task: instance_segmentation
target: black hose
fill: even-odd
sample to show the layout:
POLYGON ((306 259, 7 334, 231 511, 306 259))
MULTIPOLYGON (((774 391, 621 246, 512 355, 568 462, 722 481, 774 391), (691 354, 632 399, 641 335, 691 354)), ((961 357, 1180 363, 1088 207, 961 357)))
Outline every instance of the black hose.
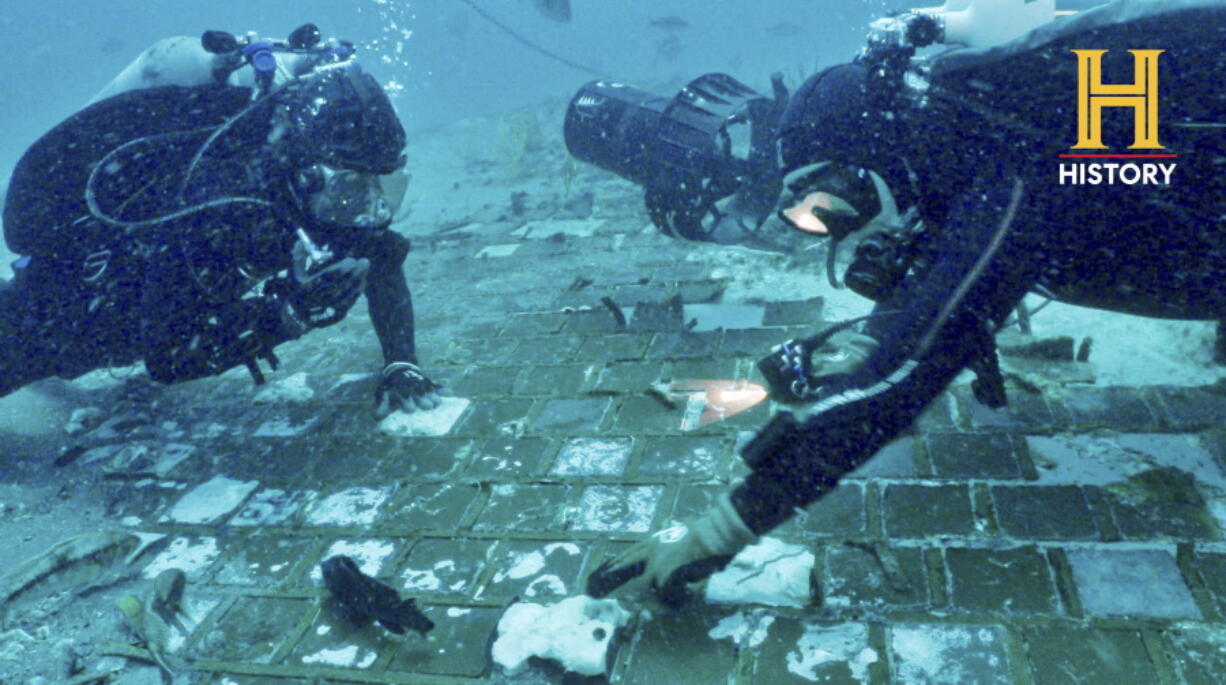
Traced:
POLYGON ((483 10, 472 0, 463 0, 472 10, 501 30, 530 48, 550 58, 574 69, 599 77, 605 76, 605 74, 595 69, 579 64, 540 46, 526 38, 483 10))

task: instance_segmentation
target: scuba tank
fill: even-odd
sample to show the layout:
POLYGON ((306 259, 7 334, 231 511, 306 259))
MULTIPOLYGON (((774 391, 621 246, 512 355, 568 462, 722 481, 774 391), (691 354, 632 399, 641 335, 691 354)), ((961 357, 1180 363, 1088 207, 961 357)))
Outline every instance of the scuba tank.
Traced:
MULTIPOLYGON (((875 20, 870 25, 869 40, 861 56, 875 57, 877 61, 909 61, 916 49, 936 44, 960 45, 975 49, 989 48, 1010 42, 1050 22, 1060 14, 1055 8, 1055 0, 948 0, 941 7, 919 8, 875 20)), ((886 68, 897 68, 887 63, 886 68)))
POLYGON ((145 50, 86 104, 91 104, 124 92, 145 88, 172 85, 189 87, 217 83, 233 86, 254 87, 256 95, 267 93, 273 86, 309 72, 322 63, 341 61, 353 56, 356 51, 352 42, 332 39, 322 42, 319 28, 309 23, 295 29, 285 40, 262 38, 253 32, 239 38, 225 31, 206 30, 201 37, 176 36, 160 40, 145 50))
POLYGON ((941 37, 937 42, 948 44, 960 44, 973 48, 991 47, 1010 41, 1055 18, 1055 0, 948 0, 942 7, 915 9, 911 11, 929 14, 936 18, 941 31, 941 37))

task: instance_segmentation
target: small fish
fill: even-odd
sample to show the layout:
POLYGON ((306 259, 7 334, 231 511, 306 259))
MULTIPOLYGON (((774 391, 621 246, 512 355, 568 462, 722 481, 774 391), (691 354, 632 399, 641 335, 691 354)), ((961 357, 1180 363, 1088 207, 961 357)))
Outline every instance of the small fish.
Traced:
POLYGON ((766 33, 776 37, 791 37, 800 35, 805 31, 801 27, 794 23, 785 20, 777 23, 765 29, 766 33))
POLYGON ((191 618, 184 605, 184 598, 186 582, 186 575, 181 569, 171 568, 162 571, 155 579, 153 591, 149 597, 147 610, 159 615, 169 624, 176 628, 186 636, 189 632, 181 619, 186 618, 191 618))
POLYGON ((551 20, 563 23, 567 23, 571 21, 571 13, 570 0, 532 0, 537 11, 542 15, 551 20))
POLYGON ((361 572, 356 563, 349 556, 337 555, 322 562, 321 567, 325 584, 340 607, 342 616, 355 625, 364 625, 373 620, 394 633, 403 634, 410 628, 423 636, 434 627, 434 623, 416 608, 413 598, 403 600, 393 588, 361 572))
POLYGON ((669 16, 660 17, 649 21, 649 26, 671 32, 679 31, 685 29, 689 26, 688 22, 682 18, 676 15, 667 15, 669 16))

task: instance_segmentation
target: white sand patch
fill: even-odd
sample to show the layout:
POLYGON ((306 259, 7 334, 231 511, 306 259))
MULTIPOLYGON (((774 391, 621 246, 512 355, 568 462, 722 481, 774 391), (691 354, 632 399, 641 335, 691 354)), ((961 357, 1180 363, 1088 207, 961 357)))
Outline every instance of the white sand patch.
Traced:
POLYGON ((628 487, 599 485, 587 488, 583 493, 574 527, 579 530, 606 531, 645 532, 649 530, 662 489, 658 486, 644 486, 628 487))
POLYGON ((1220 489, 1226 489, 1226 476, 1203 444, 1194 436, 1178 434, 1105 433, 1097 435, 1026 436, 1028 449, 1038 468, 1038 485, 1065 484, 1106 485, 1123 481, 1145 471, 1161 467, 1171 467, 1193 474, 1199 482, 1220 489))
POLYGON ((468 578, 460 577, 449 584, 445 583, 444 578, 457 577, 457 566, 454 560, 450 559, 437 560, 430 569, 418 568, 407 568, 402 571, 401 576, 405 591, 424 591, 429 592, 447 590, 454 592, 462 591, 468 583, 468 578))
POLYGON ((145 578, 153 578, 163 571, 169 569, 180 569, 189 576, 204 570, 219 557, 218 541, 212 537, 204 537, 193 543, 189 538, 181 537, 172 540, 168 547, 155 557, 142 572, 145 578))
POLYGON ((177 443, 169 443, 164 445, 153 467, 154 473, 160 478, 165 478, 175 467, 195 454, 197 449, 194 445, 177 443))
POLYGON ((762 327, 766 307, 759 305, 753 305, 729 303, 720 303, 712 304, 700 303, 684 305, 683 319, 687 322, 696 321, 696 324, 690 329, 696 332, 711 331, 719 329, 746 329, 762 327))
POLYGON ((784 543, 771 537, 762 537, 758 544, 749 546, 742 550, 723 571, 711 576, 706 586, 706 600, 712 603, 743 604, 761 604, 774 606, 805 607, 811 602, 810 576, 815 562, 815 556, 808 548, 784 543))
POLYGON ((540 574, 525 586, 523 592, 526 597, 549 596, 565 596, 567 592, 566 584, 559 576, 549 573, 541 573, 547 569, 550 559, 556 551, 569 556, 581 555, 581 549, 573 543, 549 543, 541 549, 521 552, 511 551, 502 569, 496 572, 491 582, 497 584, 509 580, 520 580, 540 574))
POLYGON ((849 667, 852 677, 861 682, 867 682, 867 667, 879 660, 877 652, 868 646, 868 629, 864 624, 846 623, 830 626, 811 624, 806 626, 804 634, 799 638, 794 649, 790 650, 786 657, 789 671, 802 678, 815 682, 824 681, 819 671, 824 664, 843 662, 849 667))
POLYGON ((84 451, 79 459, 79 463, 83 464, 89 464, 104 461, 110 459, 119 452, 123 445, 117 444, 103 445, 90 448, 84 451))
POLYGON ((306 521, 308 525, 364 526, 372 524, 376 519, 380 509, 391 493, 387 488, 379 489, 355 487, 338 492, 319 501, 309 511, 306 521))
POLYGON ((277 417, 264 422, 252 433, 253 437, 292 437, 301 434, 315 422, 313 420, 300 425, 294 425, 288 418, 282 417, 277 417))
POLYGON ((707 264, 712 267, 711 278, 727 282, 722 301, 728 303, 757 303, 787 300, 801 300, 821 296, 824 300, 822 319, 841 320, 866 315, 874 306, 871 301, 849 290, 836 290, 830 287, 825 276, 824 254, 819 251, 812 252, 813 260, 811 266, 803 268, 787 267, 788 257, 777 254, 723 246, 695 244, 687 255, 685 260, 707 264))
POLYGON ((43 392, 36 385, 19 389, 0 399, 0 431, 10 434, 33 436, 52 436, 58 433, 69 421, 73 407, 66 401, 43 392))
POLYGON ((550 473, 556 475, 619 475, 624 472, 633 443, 628 439, 575 438, 568 441, 560 452, 550 473))
POLYGON ((301 660, 303 664, 320 664, 329 666, 348 667, 363 669, 368 668, 374 663, 378 655, 376 651, 370 650, 361 650, 356 644, 344 647, 330 649, 326 648, 312 654, 304 655, 301 660), (359 658, 360 651, 366 651, 365 655, 359 658))
POLYGON ((1004 650, 1000 628, 983 626, 919 625, 899 625, 891 629, 891 646, 897 657, 895 667, 898 681, 914 685, 983 682, 979 677, 985 674, 1006 672, 1008 667, 1003 661, 1004 650))
POLYGON ((193 438, 202 439, 212 439, 231 433, 230 429, 227 425, 217 422, 211 422, 204 426, 196 428, 192 436, 193 438))
POLYGON ((257 492, 231 520, 230 525, 246 527, 279 525, 286 522, 303 506, 314 500, 319 494, 313 490, 287 492, 279 489, 269 488, 257 492))
POLYGON ((707 634, 713 639, 729 639, 740 648, 747 647, 751 649, 759 646, 764 642, 775 617, 764 612, 759 611, 748 614, 744 612, 738 612, 724 618, 707 634))
MULTIPOLYGON (((394 542, 383 540, 339 540, 330 545, 322 557, 323 561, 339 554, 352 558, 362 573, 371 576, 376 576, 383 568, 384 564, 394 551, 395 547, 394 542)), ((323 582, 321 567, 317 563, 311 571, 310 578, 314 583, 319 584, 323 582)))
POLYGON ((64 432, 70 436, 75 436, 92 429, 98 425, 105 419, 106 415, 101 409, 91 406, 77 408, 72 412, 68 421, 64 427, 64 432))
POLYGON ((442 582, 433 569, 422 569, 406 568, 401 575, 405 591, 422 591, 431 592, 441 590, 443 586, 442 582))
POLYGON ((529 577, 545 568, 545 557, 539 550, 525 553, 517 552, 510 552, 511 566, 507 569, 496 573, 493 579, 493 583, 499 583, 508 578, 517 580, 529 577))
POLYGON ((524 591, 525 596, 531 598, 536 597, 565 596, 568 591, 565 583, 558 576, 551 574, 543 574, 528 584, 524 591))
POLYGON ((1226 493, 1219 491, 1215 491, 1206 494, 1207 503, 1209 512, 1214 518, 1220 528, 1226 529, 1226 493))
POLYGON ((339 375, 326 392, 330 393, 348 384, 373 378, 376 374, 366 373, 350 373, 339 375))
POLYGON ((569 555, 573 556, 581 554, 581 550, 578 545, 571 543, 564 543, 555 542, 546 545, 544 549, 545 551, 545 555, 548 556, 559 550, 564 551, 569 555))
POLYGON ((529 658, 534 656, 558 661, 566 670, 589 676, 605 674, 608 648, 616 629, 627 624, 631 615, 611 599, 597 600, 584 596, 576 596, 549 606, 529 603, 517 603, 508 608, 498 623, 498 637, 492 648, 492 658, 512 676, 524 670, 529 658))
POLYGON ((168 651, 177 653, 182 650, 186 643, 188 637, 208 614, 221 603, 221 598, 207 597, 202 598, 194 595, 187 595, 184 600, 184 608, 186 615, 183 620, 187 633, 172 628, 167 644, 168 651))
POLYGON ((453 397, 445 397, 439 406, 431 410, 408 413, 397 411, 389 415, 380 422, 379 430, 385 434, 404 437, 425 436, 445 436, 471 403, 468 399, 453 397))
POLYGON ((307 383, 308 377, 307 372, 298 372, 286 378, 268 383, 257 392, 252 400, 254 404, 270 404, 303 403, 308 401, 314 396, 314 392, 307 383))
POLYGON ((508 244, 488 245, 484 247, 476 254, 476 258, 484 258, 488 257, 497 258, 505 257, 513 255, 520 247, 519 243, 508 244))
POLYGON ((259 485, 258 481, 240 481, 221 476, 216 477, 196 487, 179 500, 167 514, 161 517, 160 521, 164 522, 171 521, 179 523, 196 524, 210 523, 219 519, 232 511, 259 485))
POLYGON ((550 220, 529 222, 512 232, 512 235, 530 239, 546 239, 553 235, 562 234, 579 237, 591 237, 599 227, 605 223, 607 219, 599 218, 600 219, 550 220))
MULTIPOLYGON (((1212 349, 1215 323, 1164 320, 1141 317, 1057 303, 1053 303, 1033 318, 1032 325, 1034 334, 1040 337, 1069 336, 1078 341, 1088 336, 1094 340, 1089 360, 1094 367, 1098 385, 1170 385, 1193 386, 1209 384, 1226 377, 1226 366, 1212 363, 1212 349)), ((1032 295, 1027 298, 1028 305, 1036 306, 1042 299, 1032 295)))

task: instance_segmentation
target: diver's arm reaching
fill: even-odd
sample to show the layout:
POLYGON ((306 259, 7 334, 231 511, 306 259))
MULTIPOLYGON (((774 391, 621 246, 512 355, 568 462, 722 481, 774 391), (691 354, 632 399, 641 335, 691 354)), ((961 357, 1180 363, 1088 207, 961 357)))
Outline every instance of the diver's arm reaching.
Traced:
POLYGON ((939 255, 925 271, 904 284, 896 296, 878 307, 899 313, 871 319, 865 332, 882 343, 863 364, 844 379, 827 387, 818 402, 798 416, 780 413, 742 455, 754 470, 733 494, 733 501, 751 529, 760 533, 771 529, 836 486, 843 475, 855 469, 910 426, 955 377, 984 352, 983 343, 1023 297, 1035 280, 1040 249, 1024 222, 1013 219, 1027 204, 1020 180, 998 179, 969 188, 939 230, 930 254, 939 255))
POLYGON ((382 349, 385 364, 376 393, 376 414, 383 416, 397 410, 408 411, 432 409, 441 403, 440 393, 446 394, 446 390, 426 377, 418 365, 415 344, 414 316, 411 295, 403 270, 404 261, 410 249, 409 240, 389 229, 381 229, 365 243, 364 253, 369 256, 371 268, 365 289, 371 320, 382 349))
POLYGON ((389 229, 380 229, 376 235, 364 242, 364 255, 370 259, 371 269, 364 292, 366 296, 373 326, 380 343, 385 363, 404 362, 417 363, 412 299, 403 270, 405 259, 410 249, 409 240, 389 229))
POLYGON ((857 468, 907 428, 962 370, 981 354, 984 335, 1005 319, 1035 280, 1036 239, 1015 216, 1025 207, 1021 180, 998 179, 968 190, 938 234, 940 243, 932 252, 940 257, 879 309, 889 309, 900 314, 873 318, 867 332, 882 343, 856 370, 824 388, 814 405, 797 413, 779 412, 742 452, 752 472, 732 491, 729 503, 685 524, 677 535, 656 534, 600 567, 588 578, 588 593, 600 597, 628 581, 642 575, 668 603, 678 602, 684 584, 700 580, 726 565, 737 551, 835 488, 843 476, 857 468), (685 544, 690 539, 704 544, 685 544))

